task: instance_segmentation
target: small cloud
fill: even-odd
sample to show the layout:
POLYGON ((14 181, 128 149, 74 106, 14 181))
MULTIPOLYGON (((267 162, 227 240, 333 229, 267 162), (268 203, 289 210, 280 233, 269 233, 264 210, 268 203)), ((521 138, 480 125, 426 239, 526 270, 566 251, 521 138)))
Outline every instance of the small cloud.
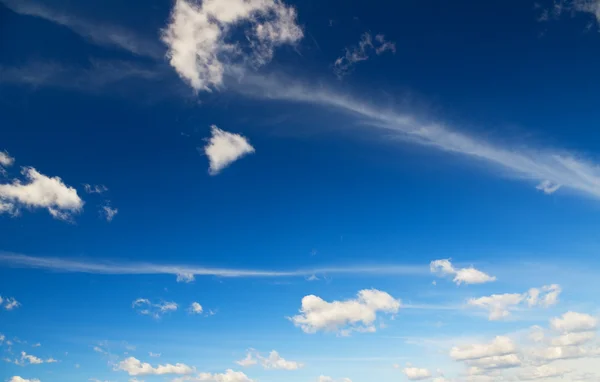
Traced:
POLYGON ((274 350, 270 352, 267 357, 262 356, 261 354, 253 349, 250 349, 247 353, 246 357, 240 361, 236 361, 237 364, 244 367, 252 366, 260 363, 264 370, 296 370, 302 368, 304 365, 298 362, 286 360, 280 356, 278 352, 274 350))
POLYGON ((195 276, 193 273, 187 272, 181 272, 183 273, 178 273, 176 276, 176 280, 177 282, 190 283, 194 281, 195 280, 195 276))
POLYGON ((141 298, 136 300, 132 303, 132 307, 141 315, 147 315, 152 317, 156 319, 160 319, 163 315, 178 310, 178 304, 174 302, 169 302, 153 303, 148 299, 141 298))
POLYGON ((308 277, 307 278, 306 280, 309 281, 317 281, 320 279, 315 275, 314 274, 308 277))
POLYGON ((552 194, 558 190, 561 186, 560 184, 554 183, 548 180, 544 180, 536 186, 536 189, 542 191, 547 194, 552 194))
POLYGON ((118 212, 118 208, 113 208, 110 206, 110 202, 107 203, 107 204, 101 207, 100 211, 101 215, 105 218, 107 222, 111 222, 118 212))
POLYGON ((198 302, 194 302, 190 305, 189 312, 192 314, 201 314, 203 311, 203 307, 198 302))
POLYGON ((84 189, 86 193, 91 194, 101 194, 108 191, 107 187, 103 185, 96 185, 84 184, 84 189))
POLYGON ((357 46, 345 49, 345 55, 336 59, 333 66, 333 70, 337 77, 341 79, 344 76, 350 73, 356 63, 368 60, 370 52, 374 51, 377 56, 387 51, 396 52, 396 48, 395 43, 391 42, 385 40, 385 36, 380 34, 376 35, 374 41, 370 33, 366 32, 362 36, 357 46))
POLYGON ((16 300, 16 299, 12 297, 8 298, 2 298, 0 295, 0 304, 5 310, 10 311, 15 309, 21 306, 21 303, 16 300))
POLYGON ((161 357, 161 353, 157 353, 149 352, 149 356, 155 358, 161 357))
POLYGON ((250 144, 246 138, 238 134, 230 133, 220 129, 216 126, 212 124, 211 129, 212 137, 208 139, 208 144, 204 147, 204 151, 209 159, 209 174, 215 175, 235 161, 248 154, 254 153, 255 149, 250 144))
POLYGON ((9 167, 13 165, 15 160, 6 151, 0 151, 0 175, 5 176, 7 175, 7 171, 6 173, 5 167, 9 167))
POLYGON ((37 344, 33 344, 32 347, 34 348, 41 347, 41 343, 35 343, 37 344))
POLYGON ((453 275, 455 276, 453 280, 457 285, 463 284, 478 284, 496 281, 496 277, 487 274, 472 267, 456 269, 451 263, 450 259, 443 259, 439 260, 435 260, 430 263, 430 272, 442 276, 449 275, 453 275))

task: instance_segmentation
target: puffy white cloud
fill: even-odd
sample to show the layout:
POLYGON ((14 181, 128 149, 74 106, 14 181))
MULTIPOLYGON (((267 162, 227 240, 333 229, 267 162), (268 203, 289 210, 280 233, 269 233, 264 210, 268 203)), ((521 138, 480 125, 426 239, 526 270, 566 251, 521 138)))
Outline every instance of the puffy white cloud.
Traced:
POLYGON ((463 284, 478 284, 495 281, 496 277, 487 274, 472 267, 456 269, 451 263, 450 259, 441 259, 439 260, 435 260, 430 263, 430 271, 441 276, 454 275, 453 281, 458 285, 463 284))
POLYGON ((101 215, 107 220, 105 221, 111 222, 118 212, 118 209, 116 208, 111 207, 109 203, 106 205, 102 206, 100 210, 101 215))
POLYGON ((374 289, 359 291, 356 299, 341 301, 328 302, 315 295, 308 295, 303 298, 299 314, 290 318, 293 323, 307 333, 314 333, 318 331, 338 331, 342 334, 346 334, 351 331, 366 332, 373 332, 377 329, 373 324, 377 317, 378 312, 392 314, 397 313, 402 303, 387 293, 374 289))
POLYGON ((545 286, 540 289, 536 288, 532 288, 527 292, 523 294, 512 293, 502 294, 495 294, 478 298, 472 298, 467 301, 468 305, 489 311, 489 320, 499 320, 510 316, 512 310, 514 310, 521 304, 525 302, 531 307, 537 306, 548 307, 554 305, 558 302, 558 297, 561 293, 561 289, 559 285, 554 284, 545 286))
POLYGON ((148 363, 144 363, 134 357, 130 357, 117 364, 116 369, 127 372, 131 376, 158 375, 178 374, 182 375, 194 373, 195 369, 187 365, 180 363, 173 365, 171 364, 159 365, 155 367, 148 363))
POLYGON ((550 324, 551 328, 557 331, 564 332, 577 332, 595 330, 598 325, 598 319, 588 314, 570 311, 565 313, 559 318, 555 318, 551 319, 550 324))
POLYGON ((69 220, 73 214, 78 213, 82 208, 84 203, 78 195, 75 188, 65 185, 60 177, 48 177, 40 173, 32 167, 24 167, 22 173, 28 182, 24 183, 15 178, 12 183, 4 184, 0 184, 0 212, 10 213, 14 215, 18 214, 22 207, 31 208, 45 208, 54 217, 61 220, 69 220))
POLYGON ((248 154, 254 153, 255 149, 250 144, 246 138, 238 134, 230 133, 220 129, 216 126, 212 124, 211 129, 212 135, 204 149, 205 153, 209 159, 209 174, 215 175, 235 161, 248 154))
POLYGON ((551 345, 561 347, 564 346, 576 346, 581 345, 590 341, 595 338, 596 333, 592 331, 587 332, 583 332, 565 333, 551 340, 551 345))
POLYGON ((222 373, 201 373, 196 376, 186 376, 173 379, 171 382, 182 382, 184 381, 197 382, 255 382, 242 372, 237 372, 229 369, 222 373))
POLYGON ((422 380, 431 378, 431 374, 429 370, 424 368, 411 367, 407 367, 403 369, 403 372, 409 380, 422 380))
POLYGON ((253 349, 250 349, 247 354, 245 358, 241 360, 236 362, 240 366, 246 367, 255 365, 260 362, 264 369, 281 370, 296 370, 303 367, 303 364, 295 361, 289 361, 280 356, 278 352, 274 350, 270 352, 268 357, 264 357, 259 353, 253 349))
POLYGON ((201 314, 203 311, 203 307, 198 302, 194 302, 190 305, 189 311, 193 314, 201 314))
POLYGON ((14 376, 7 382, 40 382, 40 380, 38 379, 26 379, 19 376, 14 376))
POLYGON ((167 313, 175 311, 178 309, 178 304, 174 302, 168 302, 152 303, 149 299, 139 298, 132 303, 132 307, 139 313, 143 315, 147 315, 152 317, 158 319, 167 313))
POLYGON ((349 73, 356 63, 367 60, 371 51, 378 55, 379 55, 387 51, 396 52, 395 43, 386 41, 384 35, 379 34, 373 39, 370 33, 367 32, 362 34, 358 45, 345 49, 345 54, 335 60, 333 67, 334 73, 340 78, 349 73))
POLYGON ((13 165, 14 163, 14 158, 9 155, 8 152, 4 151, 0 151, 0 166, 9 167, 13 165))
POLYGON ((472 344, 453 347, 450 352, 450 356, 455 360, 461 361, 474 360, 490 357, 503 356, 516 353, 516 346, 511 338, 504 336, 496 336, 490 343, 478 344, 472 344))
POLYGON ((242 65, 247 64, 257 67, 271 62, 276 47, 286 44, 294 44, 303 37, 303 32, 296 22, 296 12, 294 8, 286 5, 280 0, 205 0, 200 3, 183 0, 176 0, 171 15, 170 22, 163 32, 162 39, 168 47, 168 55, 171 65, 181 77, 197 91, 202 90, 208 91, 221 86, 228 65, 242 65), (239 36, 239 29, 244 26, 245 38, 234 42, 234 37, 239 36), (247 43, 242 47, 242 41, 247 43))
POLYGON ((550 365, 540 365, 542 366, 533 367, 523 370, 519 375, 519 380, 532 380, 553 378, 560 377, 565 377, 563 376, 571 371, 568 369, 550 365))

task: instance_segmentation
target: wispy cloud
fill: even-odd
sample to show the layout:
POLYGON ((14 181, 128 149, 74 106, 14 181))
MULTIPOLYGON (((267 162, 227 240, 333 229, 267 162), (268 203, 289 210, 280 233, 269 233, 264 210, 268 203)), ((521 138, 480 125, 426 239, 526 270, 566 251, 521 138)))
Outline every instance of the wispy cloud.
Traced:
POLYGON ((348 274, 352 275, 369 274, 378 274, 424 276, 429 275, 428 266, 412 265, 398 265, 371 267, 366 266, 321 268, 317 269, 301 269, 286 271, 215 268, 208 268, 185 265, 168 265, 144 263, 99 262, 54 258, 35 257, 19 254, 0 252, 0 264, 10 267, 43 269, 64 272, 117 275, 168 274, 177 276, 182 275, 230 277, 305 277, 315 274, 348 274))
POLYGON ((462 155, 477 161, 483 161, 516 177, 538 184, 545 181, 562 185, 561 189, 569 189, 600 199, 600 167, 595 163, 581 159, 579 155, 558 150, 540 149, 522 149, 510 147, 504 147, 449 127, 442 123, 427 122, 410 113, 402 113, 366 102, 324 86, 312 86, 281 76, 262 76, 245 73, 242 79, 230 85, 242 94, 256 98, 278 100, 311 104, 340 111, 360 120, 365 127, 378 129, 391 133, 397 138, 434 149, 462 155))
POLYGON ((334 63, 333 68, 334 72, 339 79, 350 73, 357 62, 366 61, 372 52, 379 55, 387 51, 394 53, 396 52, 396 48, 395 43, 385 40, 385 36, 381 34, 376 35, 374 40, 369 32, 365 32, 361 37, 360 41, 356 46, 350 47, 345 49, 345 54, 337 59, 334 63))
POLYGON ((164 56, 165 50, 157 41, 139 36, 139 35, 125 28, 113 25, 98 23, 91 20, 84 19, 57 9, 53 9, 35 1, 25 0, 0 0, 7 7, 19 14, 41 18, 70 29, 77 34, 90 41, 98 45, 117 48, 141 56, 145 56, 158 59, 164 56))

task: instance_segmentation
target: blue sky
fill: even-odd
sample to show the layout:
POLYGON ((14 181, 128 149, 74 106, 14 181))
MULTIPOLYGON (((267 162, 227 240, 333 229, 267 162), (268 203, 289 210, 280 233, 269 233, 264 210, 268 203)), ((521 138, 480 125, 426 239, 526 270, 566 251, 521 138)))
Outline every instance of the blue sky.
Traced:
POLYGON ((0 92, 0 380, 9 382, 142 381, 274 382, 501 381, 599 381, 598 299, 600 184, 600 116, 594 91, 597 76, 600 2, 596 0, 472 2, 371 2, 254 0, 88 1, 0 0, 0 92))

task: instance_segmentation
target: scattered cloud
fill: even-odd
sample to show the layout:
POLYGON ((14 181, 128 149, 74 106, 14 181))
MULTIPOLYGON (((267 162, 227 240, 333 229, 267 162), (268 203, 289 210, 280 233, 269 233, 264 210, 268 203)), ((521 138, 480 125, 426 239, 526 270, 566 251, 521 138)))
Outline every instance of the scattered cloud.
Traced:
POLYGON ((100 46, 117 48, 139 56, 144 56, 159 59, 164 55, 164 49, 156 42, 152 39, 146 39, 129 30, 118 26, 106 24, 102 24, 67 13, 63 10, 53 9, 44 5, 39 2, 28 0, 0 0, 0 2, 15 12, 24 15, 36 17, 44 19, 56 24, 66 27, 82 37, 100 46))
POLYGON ((100 194, 104 193, 108 191, 107 187, 103 185, 96 185, 84 184, 84 189, 86 193, 91 194, 100 194))
POLYGON ((468 305, 489 311, 489 320, 499 320, 507 317, 511 315, 511 311, 516 309, 520 305, 526 303, 530 307, 540 306, 547 307, 557 304, 559 294, 561 293, 561 289, 559 285, 554 284, 545 286, 540 289, 534 288, 523 294, 514 293, 498 294, 477 298, 472 298, 467 301, 468 305))
POLYGON ((21 306, 21 303, 16 300, 16 299, 12 297, 6 298, 2 298, 4 297, 0 296, 0 307, 4 308, 5 310, 10 311, 15 309, 21 306))
POLYGON ((372 52, 379 55, 387 51, 394 53, 396 52, 396 48, 395 43, 386 41, 384 35, 379 34, 373 39, 370 33, 367 32, 362 34, 358 45, 345 49, 345 54, 335 60, 333 67, 334 72, 339 79, 350 73, 356 63, 367 60, 372 52))
POLYGON ((314 333, 318 331, 328 331, 337 332, 342 335, 347 335, 353 332, 376 332, 374 323, 379 312, 390 314, 397 313, 402 303, 387 293, 374 289, 359 291, 356 299, 328 302, 315 295, 308 295, 303 298, 299 314, 290 318, 294 325, 301 328, 306 333, 314 333))
POLYGON ((451 263, 450 259, 442 259, 440 260, 435 260, 430 263, 430 271, 435 274, 442 276, 453 275, 454 277, 453 281, 458 285, 463 284, 478 284, 496 281, 496 277, 487 274, 472 267, 456 269, 451 263))
POLYGON ((144 363, 134 357, 130 357, 118 363, 115 369, 127 372, 131 376, 160 375, 167 375, 172 374, 181 375, 192 374, 195 370, 195 369, 187 365, 180 363, 173 365, 171 364, 159 365, 155 367, 148 363, 144 363))
POLYGON ((600 0, 554 0, 551 8, 546 8, 538 7, 541 9, 541 13, 538 19, 540 21, 548 21, 552 19, 557 19, 566 13, 572 15, 578 13, 586 14, 591 17, 596 24, 600 24, 600 0))
POLYGON ((294 44, 303 38, 302 29, 296 24, 296 10, 279 0, 246 1, 242 0, 211 0, 200 3, 195 3, 184 0, 176 0, 172 10, 170 22, 164 30, 162 40, 168 47, 168 55, 171 65, 184 80, 197 91, 209 91, 222 86, 224 73, 229 65, 250 65, 254 67, 262 66, 270 62, 273 57, 275 48, 281 45, 294 44), (239 26, 245 26, 242 34, 239 26), (231 41, 238 37, 237 42, 231 41))
POLYGON ((38 379, 26 379, 19 376, 14 376, 7 382, 40 382, 40 380, 38 379))
POLYGON ((149 299, 139 298, 132 303, 132 307, 139 313, 143 315, 147 315, 157 319, 161 318, 164 314, 178 310, 178 304, 174 302, 168 302, 152 303, 149 299))
POLYGON ((22 350, 20 359, 15 360, 14 363, 21 366, 29 365, 33 365, 47 363, 54 363, 59 362, 53 358, 52 357, 45 360, 40 358, 33 355, 28 354, 22 350))
POLYGON ((111 222, 118 212, 118 209, 110 206, 110 202, 107 203, 107 204, 101 207, 100 212, 104 219, 105 218, 107 222, 111 222))
POLYGON ((14 179, 12 183, 0 184, 0 213, 4 212, 17 216, 22 208, 45 208, 55 218, 61 220, 70 220, 73 215, 81 211, 84 203, 77 193, 75 188, 65 185, 60 177, 49 177, 40 173, 32 167, 23 167, 22 173, 26 180, 26 183, 18 179, 14 179))
POLYGON ((189 311, 190 313, 195 314, 201 314, 203 311, 203 307, 197 302, 193 302, 190 306, 189 311))
POLYGON ((224 373, 200 373, 195 376, 187 376, 175 378, 170 382, 182 382, 186 381, 191 382, 256 382, 242 372, 236 372, 228 368, 224 373))
POLYGON ((255 149, 250 144, 246 138, 238 134, 230 133, 220 129, 216 126, 212 124, 211 129, 212 136, 208 140, 208 144, 204 147, 204 151, 209 159, 209 174, 215 175, 235 161, 248 154, 254 153, 255 149))
POLYGON ((266 370, 296 370, 302 368, 304 365, 301 363, 293 361, 289 361, 281 357, 278 352, 274 350, 269 353, 268 357, 264 357, 258 352, 251 348, 247 353, 246 357, 241 360, 236 362, 239 366, 247 367, 255 365, 260 363, 262 367, 266 370))
MULTIPOLYGON (((8 152, 4 151, 0 151, 0 175, 5 176, 7 176, 7 172, 5 168, 5 167, 9 167, 13 165, 14 163, 14 158, 10 156, 8 152)), ((0 207, 0 213, 1 211, 1 205, 0 207)))
POLYGON ((403 372, 409 380, 413 381, 414 380, 422 380, 431 378, 431 374, 429 370, 424 368, 419 368, 410 366, 403 369, 403 372))

